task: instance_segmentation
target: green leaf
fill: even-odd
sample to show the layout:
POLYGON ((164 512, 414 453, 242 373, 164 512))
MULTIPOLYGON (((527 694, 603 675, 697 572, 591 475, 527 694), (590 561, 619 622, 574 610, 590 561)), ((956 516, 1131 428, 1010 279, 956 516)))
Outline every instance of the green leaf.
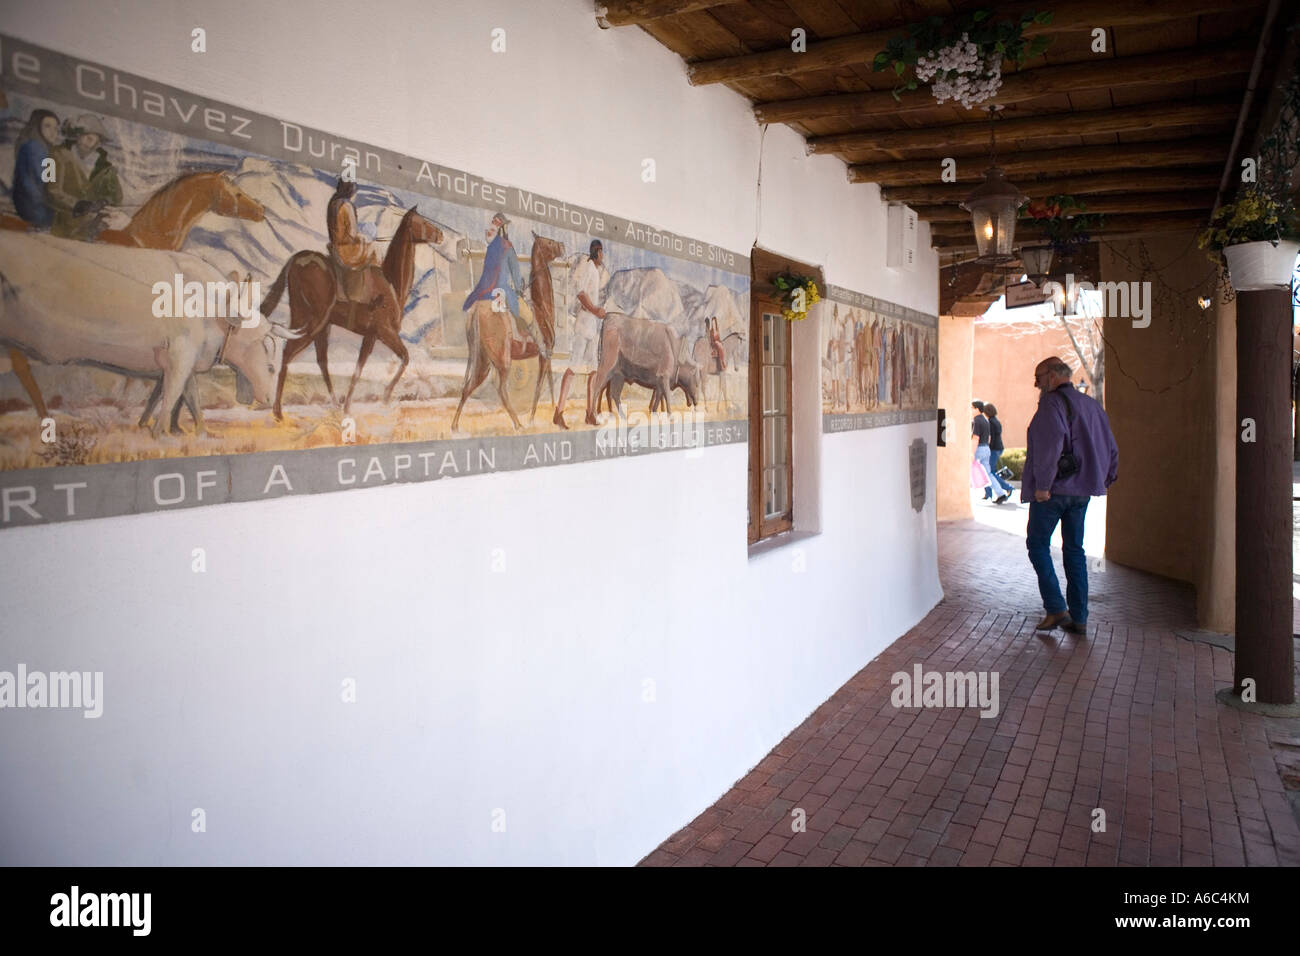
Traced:
POLYGON ((994 48, 996 52, 1000 53, 1005 54, 1006 50, 1006 45, 1001 39, 996 43, 994 48))
POLYGON ((917 89, 917 83, 916 79, 912 79, 907 83, 906 89, 910 91, 917 89))
POLYGON ((902 76, 906 70, 906 66, 903 62, 898 62, 894 64, 895 71, 897 75, 902 76))
POLYGON ((990 16, 990 11, 982 9, 974 11, 973 16, 973 22, 978 23, 986 19, 990 16))
POLYGON ((873 66, 874 70, 878 71, 882 69, 888 64, 890 59, 889 55, 886 51, 882 51, 877 53, 873 60, 873 66))

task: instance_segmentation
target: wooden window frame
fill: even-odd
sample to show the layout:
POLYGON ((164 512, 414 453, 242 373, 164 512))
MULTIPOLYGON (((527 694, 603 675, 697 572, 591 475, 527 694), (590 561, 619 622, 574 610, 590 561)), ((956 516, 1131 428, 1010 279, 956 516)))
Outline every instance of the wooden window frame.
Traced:
POLYGON ((752 545, 793 529, 794 475, 793 446, 794 417, 793 400, 793 337, 791 323, 782 316, 782 305, 774 297, 751 293, 749 405, 749 512, 748 543, 752 545), (783 514, 768 518, 765 513, 763 498, 763 460, 764 420, 762 398, 763 358, 762 329, 764 313, 775 314, 778 318, 777 328, 785 337, 785 405, 788 424, 785 433, 785 461, 787 472, 787 498, 790 506, 783 514))

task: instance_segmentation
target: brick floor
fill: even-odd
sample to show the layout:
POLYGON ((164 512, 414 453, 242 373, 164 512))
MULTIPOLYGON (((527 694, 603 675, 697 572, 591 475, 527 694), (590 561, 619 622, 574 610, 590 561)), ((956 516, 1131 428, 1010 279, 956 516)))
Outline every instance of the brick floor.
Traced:
POLYGON ((1092 570, 1088 635, 1033 631, 1042 609, 1021 538, 968 521, 939 524, 940 575, 946 597, 926 618, 852 678, 716 803, 645 858, 641 865, 816 865, 1059 866, 1300 865, 1300 833, 1270 741, 1280 723, 1217 704, 1213 693, 1233 680, 1230 651, 1174 633, 1196 628, 1192 587, 1104 562, 1092 570), (1000 712, 982 719, 977 708, 895 708, 890 675, 919 663, 928 671, 987 671, 999 674, 1000 712), (798 808, 804 810, 805 832, 792 829, 798 808), (1003 569, 1003 581, 989 580, 989 568, 1003 569), (1105 830, 1093 827, 1103 811, 1105 830))

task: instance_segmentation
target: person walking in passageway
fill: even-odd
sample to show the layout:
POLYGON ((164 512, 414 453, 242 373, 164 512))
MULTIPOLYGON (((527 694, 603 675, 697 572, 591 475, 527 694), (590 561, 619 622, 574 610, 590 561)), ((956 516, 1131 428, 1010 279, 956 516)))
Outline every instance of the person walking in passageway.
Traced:
POLYGON ((1050 630, 1058 626, 1074 633, 1085 634, 1088 614, 1087 565, 1083 545, 1085 518, 1091 495, 1104 495, 1117 478, 1118 450, 1106 413, 1098 401, 1077 391, 1071 383, 1070 368, 1057 356, 1046 358, 1035 367, 1034 384, 1041 391, 1038 407, 1028 427, 1026 459, 1022 476, 1021 500, 1030 503, 1027 531, 1027 553, 1037 576, 1045 613, 1036 630, 1050 630), (1058 522, 1062 529, 1063 563, 1067 580, 1066 598, 1062 597, 1051 554, 1051 539, 1058 522))
MULTIPOLYGON (((974 457, 983 470, 986 476, 991 476, 990 463, 990 449, 989 444, 991 433, 989 421, 983 414, 984 404, 981 400, 972 401, 972 407, 976 412, 972 422, 971 434, 977 441, 974 457)), ((997 487, 995 478, 989 477, 989 483, 984 486, 984 500, 991 500, 997 497, 995 490, 997 487)), ((1001 504, 1003 499, 996 501, 1001 504)))
POLYGON ((997 409, 992 402, 984 402, 983 412, 989 424, 990 433, 989 440, 989 456, 990 460, 989 475, 995 491, 1000 490, 995 503, 1000 504, 1007 500, 1015 490, 1013 486, 999 475, 1000 459, 1004 450, 1002 435, 1002 425, 997 416, 997 409))

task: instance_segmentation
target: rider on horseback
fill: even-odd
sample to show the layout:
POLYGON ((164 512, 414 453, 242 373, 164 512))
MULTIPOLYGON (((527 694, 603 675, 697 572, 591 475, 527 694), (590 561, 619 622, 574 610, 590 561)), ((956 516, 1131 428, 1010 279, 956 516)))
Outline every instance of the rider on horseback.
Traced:
POLYGON ((342 299, 354 305, 372 302, 387 286, 378 264, 378 257, 369 240, 360 233, 355 209, 352 200, 356 192, 356 182, 343 176, 337 181, 335 194, 330 199, 327 211, 330 256, 336 268, 336 276, 342 299))
MULTIPOLYGON (((536 344, 539 353, 548 360, 551 356, 545 340, 533 320, 531 309, 524 294, 524 287, 515 250, 508 237, 507 230, 510 220, 498 211, 485 231, 487 246, 482 274, 477 284, 467 297, 462 308, 469 312, 478 301, 491 301, 495 310, 502 310, 496 303, 501 302, 536 344), (497 291, 502 295, 498 300, 497 291)), ((524 336, 516 333, 512 322, 508 324, 514 337, 523 342, 524 336)))
POLYGON ((51 150, 50 155, 55 164, 55 177, 46 187, 47 201, 54 211, 51 234, 59 237, 93 241, 106 224, 102 213, 106 206, 120 205, 123 195, 117 173, 102 144, 107 141, 107 132, 98 117, 87 114, 79 117, 75 123, 65 122, 63 129, 65 142, 51 150))

